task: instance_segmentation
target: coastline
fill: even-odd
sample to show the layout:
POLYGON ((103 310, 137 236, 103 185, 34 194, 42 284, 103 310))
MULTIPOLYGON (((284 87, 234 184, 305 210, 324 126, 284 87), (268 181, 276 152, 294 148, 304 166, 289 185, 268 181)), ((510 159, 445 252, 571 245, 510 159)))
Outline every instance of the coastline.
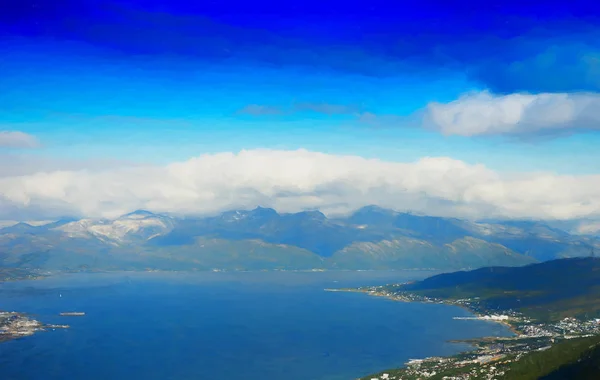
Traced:
MULTIPOLYGON (((396 302, 414 303, 431 303, 442 304, 450 306, 456 306, 474 315, 473 320, 483 320, 500 324, 508 328, 517 338, 523 334, 517 327, 503 320, 483 318, 486 317, 479 312, 463 304, 451 302, 444 300, 439 300, 436 302, 421 300, 412 300, 405 297, 374 290, 371 288, 341 288, 337 289, 327 288, 323 291, 332 292, 338 292, 361 293, 374 297, 379 297, 389 299, 396 302)), ((448 343, 463 343, 468 344, 471 348, 450 356, 436 358, 412 359, 405 363, 391 370, 384 371, 378 374, 374 374, 356 379, 356 380, 373 379, 394 379, 397 377, 389 377, 391 373, 398 371, 409 370, 414 363, 418 366, 422 363, 432 359, 448 360, 470 354, 475 355, 485 352, 481 344, 492 342, 498 340, 507 339, 502 337, 489 336, 487 337, 465 339, 449 340, 448 343), (377 377, 382 374, 385 377, 377 377)), ((510 340, 516 337, 511 337, 510 340)))
MULTIPOLYGON (((10 311, 0 310, 0 344, 13 340, 33 335, 39 332, 44 332, 50 329, 65 329, 71 327, 68 325, 44 324, 36 319, 32 318, 25 312, 10 311)), ((6 276, 0 279, 0 286, 4 283, 9 283, 33 281, 37 281, 47 279, 63 272, 56 273, 48 272, 42 273, 28 272, 16 275, 6 276)))
POLYGON ((1 343, 33 335, 36 333, 58 328, 63 329, 69 328, 69 325, 56 325, 52 324, 48 325, 27 316, 27 314, 20 312, 12 312, 0 311, 0 343, 1 343))
POLYGON ((481 305, 478 297, 461 299, 441 299, 428 297, 402 290, 404 284, 341 289, 324 289, 328 291, 338 291, 364 293, 370 296, 381 297, 402 302, 433 303, 458 306, 476 317, 454 317, 458 319, 475 319, 499 323, 507 327, 516 336, 506 337, 491 336, 478 338, 450 340, 449 343, 466 343, 474 348, 470 350, 466 350, 454 355, 442 357, 429 357, 421 359, 413 359, 395 368, 364 376, 361 380, 416 380, 430 377, 447 375, 451 378, 469 379, 474 378, 485 378, 489 379, 502 378, 525 356, 538 351, 544 351, 554 347, 558 343, 578 338, 584 339, 587 337, 600 336, 600 319, 579 319, 571 317, 552 321, 537 320, 515 310, 486 310, 485 306, 481 305))
POLYGON ((29 280, 38 280, 43 279, 52 275, 52 273, 48 272, 44 274, 32 272, 31 273, 11 275, 11 274, 0 273, 0 284, 4 282, 26 281, 29 280))
MULTIPOLYGON (((479 312, 463 304, 451 302, 444 300, 438 302, 434 302, 421 300, 412 300, 397 296, 374 291, 367 289, 355 288, 357 289, 347 288, 343 288, 337 289, 327 288, 323 291, 332 292, 340 292, 363 293, 373 297, 377 297, 386 298, 397 302, 416 303, 425 303, 423 304, 432 303, 441 304, 458 307, 474 315, 474 320, 482 320, 497 323, 505 326, 516 335, 524 333, 515 326, 504 320, 498 319, 489 319, 479 312)), ((498 338, 497 336, 492 338, 498 338)))

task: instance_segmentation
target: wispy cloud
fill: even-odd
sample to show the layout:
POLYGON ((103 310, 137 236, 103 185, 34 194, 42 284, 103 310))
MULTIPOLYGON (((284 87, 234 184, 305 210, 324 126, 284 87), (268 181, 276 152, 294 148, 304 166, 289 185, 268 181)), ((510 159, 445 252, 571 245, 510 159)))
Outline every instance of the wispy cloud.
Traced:
POLYGON ((256 116, 288 115, 305 112, 312 112, 320 114, 333 115, 360 115, 363 111, 363 107, 356 105, 352 105, 334 104, 322 102, 305 102, 301 103, 295 103, 287 107, 283 106, 259 105, 255 104, 249 105, 238 111, 238 113, 256 116))
POLYGON ((405 116, 404 115, 384 114, 380 114, 369 112, 364 112, 357 117, 357 121, 363 126, 375 129, 400 128, 398 127, 407 128, 420 127, 422 123, 422 112, 418 112, 414 114, 405 116))
POLYGON ((474 136, 506 136, 522 138, 556 137, 560 135, 579 133, 592 130, 600 130, 600 93, 543 93, 537 94, 519 93, 504 95, 493 94, 487 91, 464 94, 456 100, 446 103, 433 102, 428 104, 424 108, 409 115, 385 114, 368 111, 359 106, 330 104, 326 103, 299 103, 287 108, 271 106, 250 105, 240 112, 256 116, 273 115, 287 115, 303 112, 313 112, 330 115, 347 115, 353 117, 359 125, 375 129, 390 128, 406 128, 421 127, 439 132, 445 135, 474 136))
POLYGON ((297 112, 307 111, 324 114, 331 115, 343 115, 360 114, 363 110, 362 106, 354 105, 345 105, 326 103, 298 103, 293 106, 292 109, 297 112))
POLYGON ((34 136, 29 134, 18 131, 0 131, 0 148, 36 148, 40 147, 40 143, 38 139, 34 136))
POLYGON ((239 114, 243 114, 255 116, 280 115, 282 115, 286 113, 284 109, 279 107, 273 106, 269 106, 253 104, 247 106, 243 108, 238 111, 239 114))

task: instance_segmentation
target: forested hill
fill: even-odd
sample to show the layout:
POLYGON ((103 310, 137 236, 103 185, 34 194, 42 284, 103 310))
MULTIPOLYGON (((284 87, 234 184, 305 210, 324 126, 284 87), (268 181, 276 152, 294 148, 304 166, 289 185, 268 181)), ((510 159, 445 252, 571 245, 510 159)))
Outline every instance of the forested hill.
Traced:
POLYGON ((437 275, 418 282, 404 285, 399 290, 413 292, 431 297, 448 299, 477 298, 484 307, 491 310, 497 309, 501 310, 514 309, 539 318, 560 319, 568 316, 579 317, 590 317, 600 314, 600 258, 587 257, 552 260, 547 262, 519 267, 491 267, 468 271, 462 271, 437 275))

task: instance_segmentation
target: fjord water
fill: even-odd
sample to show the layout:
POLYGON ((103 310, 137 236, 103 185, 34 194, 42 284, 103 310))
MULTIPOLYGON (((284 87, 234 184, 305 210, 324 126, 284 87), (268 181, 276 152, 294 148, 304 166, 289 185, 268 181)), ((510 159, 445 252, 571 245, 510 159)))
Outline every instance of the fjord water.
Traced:
POLYGON ((450 339, 511 334, 504 326, 490 322, 452 319, 470 314, 457 307, 435 304, 403 303, 356 293, 324 292, 324 288, 381 284, 400 282, 428 275, 421 272, 271 272, 263 273, 134 273, 64 275, 37 281, 25 281, 0 284, 0 309, 29 312, 45 323, 68 323, 71 329, 44 332, 0 345, 0 370, 3 379, 211 379, 220 378, 258 380, 280 379, 295 380, 348 380, 387 368, 401 366, 407 359, 453 354, 469 347, 465 345, 448 343, 450 339), (59 317, 61 311, 85 311, 85 317, 59 317))

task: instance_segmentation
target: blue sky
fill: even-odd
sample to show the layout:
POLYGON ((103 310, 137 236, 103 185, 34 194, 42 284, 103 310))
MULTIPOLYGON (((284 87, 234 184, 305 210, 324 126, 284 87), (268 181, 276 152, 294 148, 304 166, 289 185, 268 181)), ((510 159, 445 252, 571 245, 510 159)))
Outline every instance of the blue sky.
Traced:
POLYGON ((528 144, 489 139, 451 138, 417 128, 405 120, 391 118, 378 128, 358 124, 353 116, 299 112, 287 115, 243 115, 237 112, 250 104, 284 108, 299 102, 357 106, 376 115, 408 116, 433 101, 449 102, 468 91, 491 89, 497 93, 594 90, 600 87, 599 77, 589 78, 577 71, 585 49, 597 55, 598 37, 593 5, 546 3, 525 7, 519 2, 503 2, 502 6, 451 2, 425 2, 417 6, 395 2, 310 2, 285 4, 230 2, 209 5, 179 0, 171 2, 139 1, 45 1, 10 5, 3 17, 2 39, 1 112, 2 129, 23 131, 37 136, 45 147, 38 152, 76 157, 107 154, 115 158, 159 161, 185 158, 207 152, 257 148, 297 148, 399 160, 415 160, 423 156, 448 156, 501 169, 510 168, 517 159, 523 164, 520 169, 556 170, 562 172, 595 172, 600 156, 592 147, 600 141, 596 133, 528 144), (558 46, 559 54, 546 64, 537 54, 558 46), (154 149, 161 154, 149 155, 154 149), (575 42, 586 47, 571 46, 575 42))
POLYGON ((36 149, 26 149, 15 143, 0 145, 0 156, 80 161, 110 159, 163 165, 208 153, 233 152, 263 148, 279 150, 303 149, 335 155, 353 155, 395 162, 413 162, 425 157, 448 157, 501 172, 553 172, 563 175, 599 174, 600 165, 599 113, 594 111, 600 89, 600 6, 587 2, 527 2, 510 0, 497 4, 445 1, 404 2, 373 0, 367 2, 327 1, 284 2, 113 0, 43 0, 4 5, 0 13, 0 132, 26 134, 39 142, 36 149), (425 126, 423 114, 429 115, 434 127, 425 126), (437 103, 443 106, 437 114, 429 106, 437 103), (527 105, 514 111, 514 102, 527 105))

